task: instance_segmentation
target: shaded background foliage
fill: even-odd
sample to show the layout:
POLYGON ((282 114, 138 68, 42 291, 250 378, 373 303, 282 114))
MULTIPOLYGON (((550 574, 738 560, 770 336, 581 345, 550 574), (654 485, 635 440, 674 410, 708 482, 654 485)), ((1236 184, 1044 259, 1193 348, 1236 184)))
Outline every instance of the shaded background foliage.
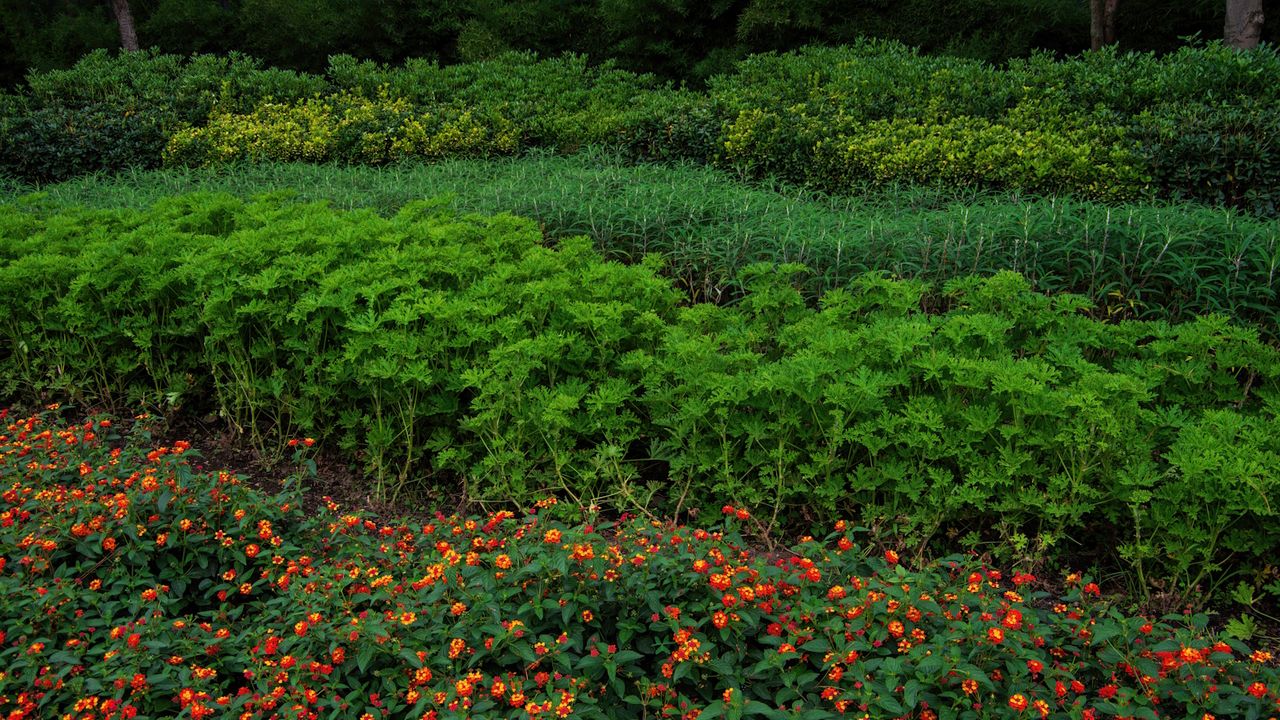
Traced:
MULTIPOLYGON (((419 56, 444 62, 484 59, 509 50, 531 50, 542 54, 585 53, 598 60, 616 59, 623 67, 696 82, 727 69, 732 61, 752 52, 791 49, 807 43, 842 44, 863 36, 895 39, 926 50, 994 61, 1023 56, 1038 48, 1073 54, 1089 45, 1088 3, 1077 0, 855 0, 526 0, 132 0, 141 45, 173 53, 246 51, 270 65, 312 71, 324 69, 329 54, 345 53, 388 63, 419 56)), ((66 68, 90 49, 117 47, 118 35, 108 3, 97 0, 0 0, 0 85, 15 85, 27 71, 66 68)), ((1117 17, 1119 45, 1125 49, 1165 51, 1178 47, 1186 36, 1221 37, 1224 11, 1221 0, 1168 3, 1155 0, 1124 0, 1117 17)), ((1263 30, 1273 43, 1280 35, 1280 23, 1270 23, 1263 30)), ((1267 16, 1280 16, 1280 0, 1266 0, 1267 16)))

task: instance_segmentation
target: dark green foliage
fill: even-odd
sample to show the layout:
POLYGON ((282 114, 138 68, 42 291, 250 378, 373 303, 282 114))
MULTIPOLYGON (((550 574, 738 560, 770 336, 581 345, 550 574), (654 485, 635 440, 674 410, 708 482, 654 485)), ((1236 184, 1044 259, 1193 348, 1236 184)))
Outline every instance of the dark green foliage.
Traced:
POLYGON ((897 0, 893 2, 839 2, 832 0, 751 0, 740 17, 737 34, 752 50, 785 50, 812 43, 846 43, 861 37, 892 39, 933 52, 993 61, 1025 55, 1037 48, 1071 52, 1081 50, 1088 37, 1087 5, 1057 0, 954 0, 942 3, 925 0, 897 0))
POLYGON ((44 0, 0 0, 0 86, 6 87, 18 84, 29 71, 42 71, 70 67, 89 51, 100 48, 119 47, 119 34, 108 3, 86 0, 63 2, 48 2, 44 0))
POLYGON ((267 98, 296 99, 310 96, 326 87, 321 79, 288 71, 262 68, 260 61, 237 54, 227 57, 204 55, 189 58, 145 52, 113 56, 101 50, 85 56, 74 68, 30 75, 26 93, 0 103, 0 173, 34 182, 56 181, 91 172, 157 166, 170 136, 181 126, 205 123, 216 106, 224 111, 249 111, 267 98))
POLYGON ((1142 153, 1151 169, 1154 182, 1176 198, 1192 198, 1245 209, 1265 217, 1276 217, 1280 212, 1280 120, 1280 100, 1249 100, 1237 103, 1197 103, 1166 106, 1140 120, 1138 135, 1142 144, 1142 153))
MULTIPOLYGON (((236 34, 237 14, 231 0, 154 0, 147 2, 131 1, 131 6, 137 15, 139 36, 143 46, 157 49, 162 52, 183 55, 194 53, 224 54, 247 49, 247 47, 233 48, 228 46, 227 40, 236 34)), ((297 38, 294 42, 304 42, 306 38, 297 38)), ((278 32, 284 28, 274 28, 278 32)))
MULTIPOLYGON (((1088 5, 1080 0, 851 0, 750 0, 699 2, 682 0, 271 0, 131 0, 142 45, 176 53, 248 51, 274 65, 315 72, 322 69, 328 56, 343 52, 386 63, 421 56, 445 62, 488 59, 507 51, 533 51, 544 55, 572 52, 616 60, 628 69, 698 82, 729 69, 733 61, 753 52, 794 49, 810 43, 842 44, 866 37, 900 41, 927 51, 998 62, 1043 49, 1059 54, 1076 53, 1089 45, 1088 5)), ((118 47, 119 41, 108 4, 102 0, 0 0, 0 85, 16 84, 27 69, 67 68, 89 49, 118 47)), ((1118 14, 1118 41, 1123 49, 1166 52, 1179 48, 1187 37, 1219 38, 1223 27, 1223 0, 1125 0, 1118 14)), ((1263 28, 1272 43, 1280 36, 1280 24, 1271 21, 1263 28)), ((1277 0, 1266 0, 1266 16, 1277 17, 1277 0)))
POLYGON ((168 139, 166 126, 174 121, 157 112, 136 113, 114 104, 95 103, 74 107, 45 107, 0 120, 0 172, 36 182, 54 182, 100 171, 112 172, 125 168, 146 168, 159 166, 158 153, 162 152, 168 139))
POLYGON ((72 69, 31 74, 27 79, 26 93, 33 107, 63 107, 76 108, 98 104, 111 105, 132 111, 170 115, 184 123, 203 124, 215 107, 230 112, 247 112, 267 98, 283 101, 303 99, 326 90, 329 86, 322 78, 292 71, 264 67, 260 60, 239 53, 226 56, 198 55, 187 58, 150 52, 112 54, 101 50, 83 57, 72 69))
POLYGON ((446 0, 387 0, 356 2, 348 0, 239 0, 233 13, 234 34, 220 40, 224 47, 241 50, 262 58, 272 65, 321 73, 330 55, 353 52, 363 58, 380 61, 398 61, 408 57, 428 57, 438 59, 455 59, 454 46, 464 15, 457 3, 446 0))
POLYGON ((467 62, 491 59, 513 51, 530 51, 542 54, 581 53, 604 54, 604 23, 595 0, 547 0, 540 2, 510 2, 506 0, 470 0, 461 6, 454 4, 459 16, 463 19, 456 41, 457 59, 467 62))
POLYGON ((1205 577, 1255 568, 1280 547, 1280 459, 1270 441, 1280 430, 1280 351, 1218 315, 1181 323, 1096 321, 1083 296, 1039 294, 1017 273, 957 278, 940 287, 870 274, 823 295, 816 310, 792 284, 802 265, 755 264, 742 270, 747 291, 735 304, 677 307, 678 294, 649 261, 630 267, 604 261, 581 237, 546 245, 534 223, 509 216, 457 216, 438 202, 412 202, 390 218, 265 199, 248 204, 225 196, 195 195, 171 199, 146 210, 9 209, 0 215, 0 381, 8 397, 68 396, 118 407, 157 406, 215 410, 266 450, 285 437, 306 432, 357 457, 386 494, 408 484, 427 493, 459 478, 471 499, 528 502, 551 491, 584 503, 662 509, 717 505, 724 497, 754 505, 770 527, 852 514, 923 544, 945 531, 973 546, 993 536, 1001 548, 1058 551, 1071 536, 1087 551, 1188 591, 1205 577), (1100 526, 1118 528, 1112 536, 1090 536, 1100 526))

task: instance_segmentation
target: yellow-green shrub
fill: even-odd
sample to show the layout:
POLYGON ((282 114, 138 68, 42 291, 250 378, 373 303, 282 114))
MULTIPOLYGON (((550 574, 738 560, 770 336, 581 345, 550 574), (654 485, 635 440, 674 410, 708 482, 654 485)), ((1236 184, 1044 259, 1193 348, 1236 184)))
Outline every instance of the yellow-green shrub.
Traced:
POLYGON ((1124 128, 1038 102, 1023 102, 997 120, 971 116, 915 118, 858 119, 839 110, 827 114, 804 103, 775 110, 746 109, 724 125, 719 160, 745 176, 775 175, 840 193, 869 184, 897 181, 1009 187, 1042 192, 1068 192, 1094 198, 1131 199, 1145 194, 1148 180, 1135 143, 1126 139, 1124 128))
POLYGON ((497 113, 448 108, 416 109, 407 99, 390 97, 383 92, 373 99, 350 92, 293 103, 266 102, 247 114, 222 113, 212 116, 207 126, 180 130, 170 140, 165 151, 165 163, 206 165, 235 160, 270 160, 341 161, 361 163, 384 163, 411 157, 482 156, 512 153, 519 146, 519 133, 512 122, 497 113))
POLYGON ((825 186, 847 187, 861 181, 941 182, 959 185, 997 185, 1044 192, 1069 192, 1095 198, 1128 199, 1141 195, 1145 181, 1134 154, 1120 145, 1096 143, 1087 131, 1056 131, 1022 127, 978 118, 964 117, 933 125, 898 119, 875 121, 857 126, 853 131, 816 143, 814 171, 825 186))

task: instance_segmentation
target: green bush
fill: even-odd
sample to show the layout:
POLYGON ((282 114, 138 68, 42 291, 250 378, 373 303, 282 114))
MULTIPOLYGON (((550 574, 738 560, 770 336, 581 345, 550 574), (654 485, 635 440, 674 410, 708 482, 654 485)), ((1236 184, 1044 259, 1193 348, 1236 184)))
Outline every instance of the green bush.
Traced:
POLYGON ((651 75, 639 75, 617 69, 611 62, 592 67, 583 56, 568 55, 541 60, 531 53, 506 53, 492 59, 443 67, 433 62, 411 60, 396 69, 344 56, 332 57, 328 75, 334 87, 372 95, 385 89, 390 95, 424 107, 448 105, 463 109, 487 109, 502 113, 518 125, 529 145, 571 150, 590 144, 615 143, 624 131, 651 114, 649 107, 665 107, 674 91, 651 75))
POLYGON ((154 52, 118 53, 97 50, 87 55, 71 69, 29 74, 25 92, 35 108, 63 107, 70 108, 103 105, 139 113, 158 113, 183 123, 200 124, 218 107, 227 112, 247 112, 266 100, 286 101, 306 98, 326 90, 327 86, 322 78, 286 70, 263 68, 261 61, 239 53, 222 56, 206 54, 185 57, 154 52))
POLYGON ((1140 53, 1096 52, 1063 61, 1042 54, 998 68, 978 61, 923 56, 897 43, 870 41, 839 48, 809 48, 781 55, 766 54, 741 61, 734 72, 711 81, 708 96, 726 110, 725 162, 750 176, 771 174, 843 192, 890 178, 929 182, 976 182, 1002 187, 1115 199, 1150 193, 1237 207, 1266 216, 1274 215, 1276 150, 1275 103, 1280 101, 1280 53, 1268 46, 1242 54, 1215 43, 1162 57, 1140 53))
POLYGON ((857 121, 903 118, 939 120, 958 116, 997 118, 1019 98, 1019 88, 1006 81, 1002 71, 987 63, 945 56, 925 56, 900 43, 866 39, 848 46, 830 47, 811 46, 791 53, 766 53, 743 59, 730 73, 710 79, 707 92, 732 114, 757 109, 795 110, 801 106, 814 115, 838 115, 857 121))
POLYGON ((1213 101, 1236 102, 1252 100, 1267 103, 1280 99, 1280 90, 1273 80, 1280 72, 1280 54, 1275 46, 1264 46, 1245 52, 1215 42, 1201 45, 1187 45, 1167 54, 1124 52, 1115 47, 1083 54, 1064 63, 1048 54, 1037 54, 1025 59, 1010 60, 1006 73, 1019 96, 1054 101, 1065 107, 1092 111, 1100 107, 1120 119, 1137 116, 1154 107, 1213 101))
POLYGON ((1192 103, 1164 106, 1140 117, 1137 132, 1142 154, 1157 186, 1164 188, 1171 197, 1197 199, 1231 207, 1238 207, 1264 217, 1275 217, 1280 211, 1280 146, 1280 98, 1267 101, 1252 99, 1231 103, 1192 103))
POLYGON ((1188 600, 1205 577, 1219 584, 1258 566, 1280 546, 1278 457, 1265 440, 1276 432, 1280 351, 1218 315, 1179 323, 1092 320, 1085 297, 1038 294, 1017 274, 957 278, 941 288, 871 275, 823 295, 816 310, 790 282, 800 266, 753 265, 742 272, 749 290, 732 306, 694 305, 676 311, 678 294, 651 261, 633 267, 604 262, 585 238, 565 238, 548 248, 534 223, 510 217, 456 217, 440 203, 413 202, 391 218, 265 199, 248 205, 228 197, 192 195, 141 211, 7 212, 0 216, 0 299, 9 310, 0 323, 0 378, 5 394, 28 398, 52 394, 125 408, 146 405, 217 412, 267 452, 290 436, 306 432, 358 459, 387 495, 408 484, 430 493, 459 478, 471 499, 524 503, 549 492, 578 501, 670 510, 736 497, 765 511, 764 528, 794 527, 799 517, 832 519, 849 513, 916 543, 977 546, 993 538, 1001 550, 1061 552, 1068 537, 1144 577, 1168 579, 1188 600), (1117 528, 1114 536, 1087 538, 1099 526, 1117 528))
POLYGON ((356 453, 379 482, 401 484, 430 470, 458 472, 476 499, 525 498, 548 487, 583 492, 619 481, 621 454, 637 436, 634 353, 655 346, 677 293, 647 265, 631 267, 601 261, 585 239, 566 239, 547 249, 534 223, 509 217, 454 217, 430 203, 409 204, 393 218, 272 202, 245 205, 229 198, 194 196, 163 203, 144 213, 69 215, 35 224, 20 216, 5 221, 1 294, 14 311, 5 318, 4 391, 29 396, 46 391, 116 405, 187 406, 212 396, 215 410, 262 447, 300 427, 356 453), (72 365, 46 365, 42 364, 71 356, 84 359, 72 365))
POLYGON ((29 74, 21 102, 0 102, 0 173, 29 182, 53 182, 89 173, 112 172, 131 167, 156 167, 171 136, 185 125, 206 123, 216 107, 225 112, 247 112, 269 98, 288 99, 306 97, 326 87, 321 79, 286 71, 262 68, 260 62, 236 53, 228 57, 201 55, 186 58, 149 51, 114 55, 100 49, 87 55, 71 69, 29 74))
POLYGON ((1036 123, 1000 124, 978 118, 960 117, 931 125, 910 119, 878 120, 835 128, 823 118, 779 116, 756 111, 743 113, 726 128, 722 161, 745 176, 777 175, 839 194, 896 182, 1021 189, 1034 192, 1111 199, 1131 199, 1142 195, 1146 185, 1136 152, 1115 144, 1097 142, 1096 129, 1038 130, 1036 123))
POLYGON ((55 182, 92 173, 117 171, 124 168, 155 168, 168 137, 167 132, 174 120, 154 111, 137 112, 112 104, 100 103, 76 107, 46 107, 0 118, 0 174, 33 182, 55 182))
POLYGON ((783 519, 801 512, 860 513, 863 523, 887 522, 916 537, 1003 525, 1034 539, 1043 552, 1100 520, 1116 528, 1133 526, 1147 561, 1172 571, 1180 588, 1191 588, 1231 553, 1280 544, 1272 499, 1280 493, 1275 454, 1258 439, 1276 431, 1274 383, 1280 370, 1280 354, 1252 334, 1212 317, 1177 326, 1154 323, 1100 324, 1081 315, 1081 297, 1031 294, 1024 279, 1010 273, 951 282, 944 295, 952 311, 937 316, 920 313, 928 286, 869 277, 823 296, 817 313, 769 267, 756 267, 754 285, 738 309, 700 305, 682 311, 645 379, 645 401, 656 429, 653 454, 670 460, 671 479, 692 497, 736 497, 783 519), (1262 407, 1263 417, 1239 416, 1232 405, 1262 407), (1268 387, 1261 402, 1249 394, 1268 387))

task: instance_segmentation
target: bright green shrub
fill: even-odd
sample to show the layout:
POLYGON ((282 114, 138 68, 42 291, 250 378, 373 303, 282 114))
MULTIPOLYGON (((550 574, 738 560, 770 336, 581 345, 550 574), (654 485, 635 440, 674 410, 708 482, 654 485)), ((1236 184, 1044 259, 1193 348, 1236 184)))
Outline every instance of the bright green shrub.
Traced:
MULTIPOLYGON (((10 310, 2 320, 9 342, 0 379, 4 394, 35 396, 46 393, 120 406, 142 404, 180 405, 204 371, 194 308, 186 304, 172 228, 152 224, 150 233, 138 213, 68 213, 34 224, 19 214, 6 219, 0 247, 0 295, 10 310), (57 361, 71 356, 83 361, 70 363, 57 361)), ((227 217, 225 207, 210 206, 205 218, 227 217)))
POLYGON ((1083 298, 1034 294, 1016 274, 954 281, 946 290, 951 312, 928 316, 919 311, 929 286, 869 277, 823 296, 819 312, 807 310, 801 296, 766 267, 758 267, 740 310, 701 305, 683 310, 645 378, 645 403, 656 429, 652 454, 669 459, 674 494, 739 498, 784 519, 801 512, 858 513, 865 524, 893 523, 901 532, 927 539, 940 532, 1007 525, 1051 548, 1099 520, 1124 528, 1145 513, 1135 532, 1149 561, 1190 589, 1192 576, 1216 570, 1228 544, 1240 557, 1274 545, 1280 475, 1268 472, 1274 453, 1243 436, 1261 437, 1265 423, 1245 432, 1232 451, 1239 465, 1214 466, 1221 445, 1200 438, 1217 413, 1251 429, 1254 419, 1228 407, 1261 404, 1266 415, 1277 411, 1271 396, 1260 403, 1242 386, 1270 388, 1280 374, 1280 354, 1250 333, 1210 317, 1175 327, 1152 322, 1105 325, 1082 316, 1083 298), (1191 503, 1186 487, 1195 487, 1203 502, 1191 503))
POLYGON ((826 135, 827 123, 821 119, 808 116, 802 107, 796 106, 785 112, 768 112, 757 109, 743 111, 725 125, 716 157, 724 167, 732 168, 741 179, 776 177, 800 183, 815 172, 815 148, 826 135))
POLYGON ((206 126, 181 130, 171 138, 165 150, 166 162, 174 164, 213 164, 239 160, 323 162, 337 160, 354 163, 380 164, 412 157, 478 156, 511 153, 517 148, 519 137, 513 125, 500 115, 481 116, 477 113, 441 108, 433 112, 416 110, 407 101, 382 95, 374 99, 345 94, 291 104, 265 103, 248 114, 215 114, 206 126))
POLYGON ((1280 458, 1275 443, 1280 427, 1273 405, 1268 417, 1245 417, 1223 410, 1207 411, 1201 419, 1185 425, 1166 455, 1172 471, 1163 478, 1153 475, 1137 478, 1128 500, 1132 507, 1133 539, 1119 550, 1136 569, 1164 566, 1180 586, 1216 589, 1226 585, 1224 558, 1232 554, 1259 556, 1273 552, 1280 539, 1272 493, 1280 476, 1280 458), (1167 533, 1168 528, 1179 528, 1179 532, 1167 533))
POLYGON ((16 220, 5 223, 0 297, 13 308, 2 331, 13 344, 0 362, 5 391, 30 396, 46 391, 118 406, 139 403, 188 407, 212 396, 215 410, 262 448, 299 428, 356 452, 379 482, 404 482, 434 469, 457 472, 475 498, 527 497, 550 487, 583 493, 630 476, 620 460, 640 432, 635 410, 636 354, 654 348, 678 294, 647 265, 628 267, 602 261, 585 239, 562 240, 554 250, 544 247, 534 223, 513 218, 458 218, 430 203, 409 205, 392 219, 277 202, 244 204, 225 197, 192 196, 169 201, 143 213, 72 214, 51 218, 41 229, 16 220), (82 357, 68 367, 60 359, 82 357))
POLYGON ((886 716, 959 717, 1023 718, 1031 714, 1057 720, 1133 715, 1266 717, 1275 704, 1280 677, 1272 654, 1208 632, 1206 615, 1147 618, 1125 614, 1099 599, 1099 586, 1075 574, 1050 596, 1028 572, 999 570, 959 556, 909 569, 895 552, 860 548, 861 530, 840 521, 776 561, 750 550, 739 528, 753 519, 748 509, 725 503, 725 520, 694 527, 637 519, 568 526, 547 517, 558 508, 546 501, 522 518, 507 510, 470 518, 440 514, 432 522, 376 521, 328 502, 311 510, 292 481, 285 492, 268 498, 228 472, 195 472, 196 456, 184 441, 154 449, 141 422, 123 439, 109 420, 63 423, 47 415, 9 418, 0 410, 0 518, 0 652, 7 689, 0 710, 13 718, 83 714, 86 707, 140 717, 270 716, 293 706, 319 715, 527 717, 531 713, 600 720, 641 716, 762 717, 831 720, 863 705, 886 716))
POLYGON ((895 182, 935 183, 1017 188, 1037 192, 1125 200, 1145 193, 1145 170, 1135 142, 1128 140, 1123 125, 1114 125, 1055 98, 1026 97, 1000 72, 980 62, 921 57, 898 44, 874 42, 841 49, 816 48, 784 56, 763 56, 742 62, 737 73, 712 85, 711 96, 736 115, 726 121, 721 162, 747 176, 774 175, 839 193, 895 182))

